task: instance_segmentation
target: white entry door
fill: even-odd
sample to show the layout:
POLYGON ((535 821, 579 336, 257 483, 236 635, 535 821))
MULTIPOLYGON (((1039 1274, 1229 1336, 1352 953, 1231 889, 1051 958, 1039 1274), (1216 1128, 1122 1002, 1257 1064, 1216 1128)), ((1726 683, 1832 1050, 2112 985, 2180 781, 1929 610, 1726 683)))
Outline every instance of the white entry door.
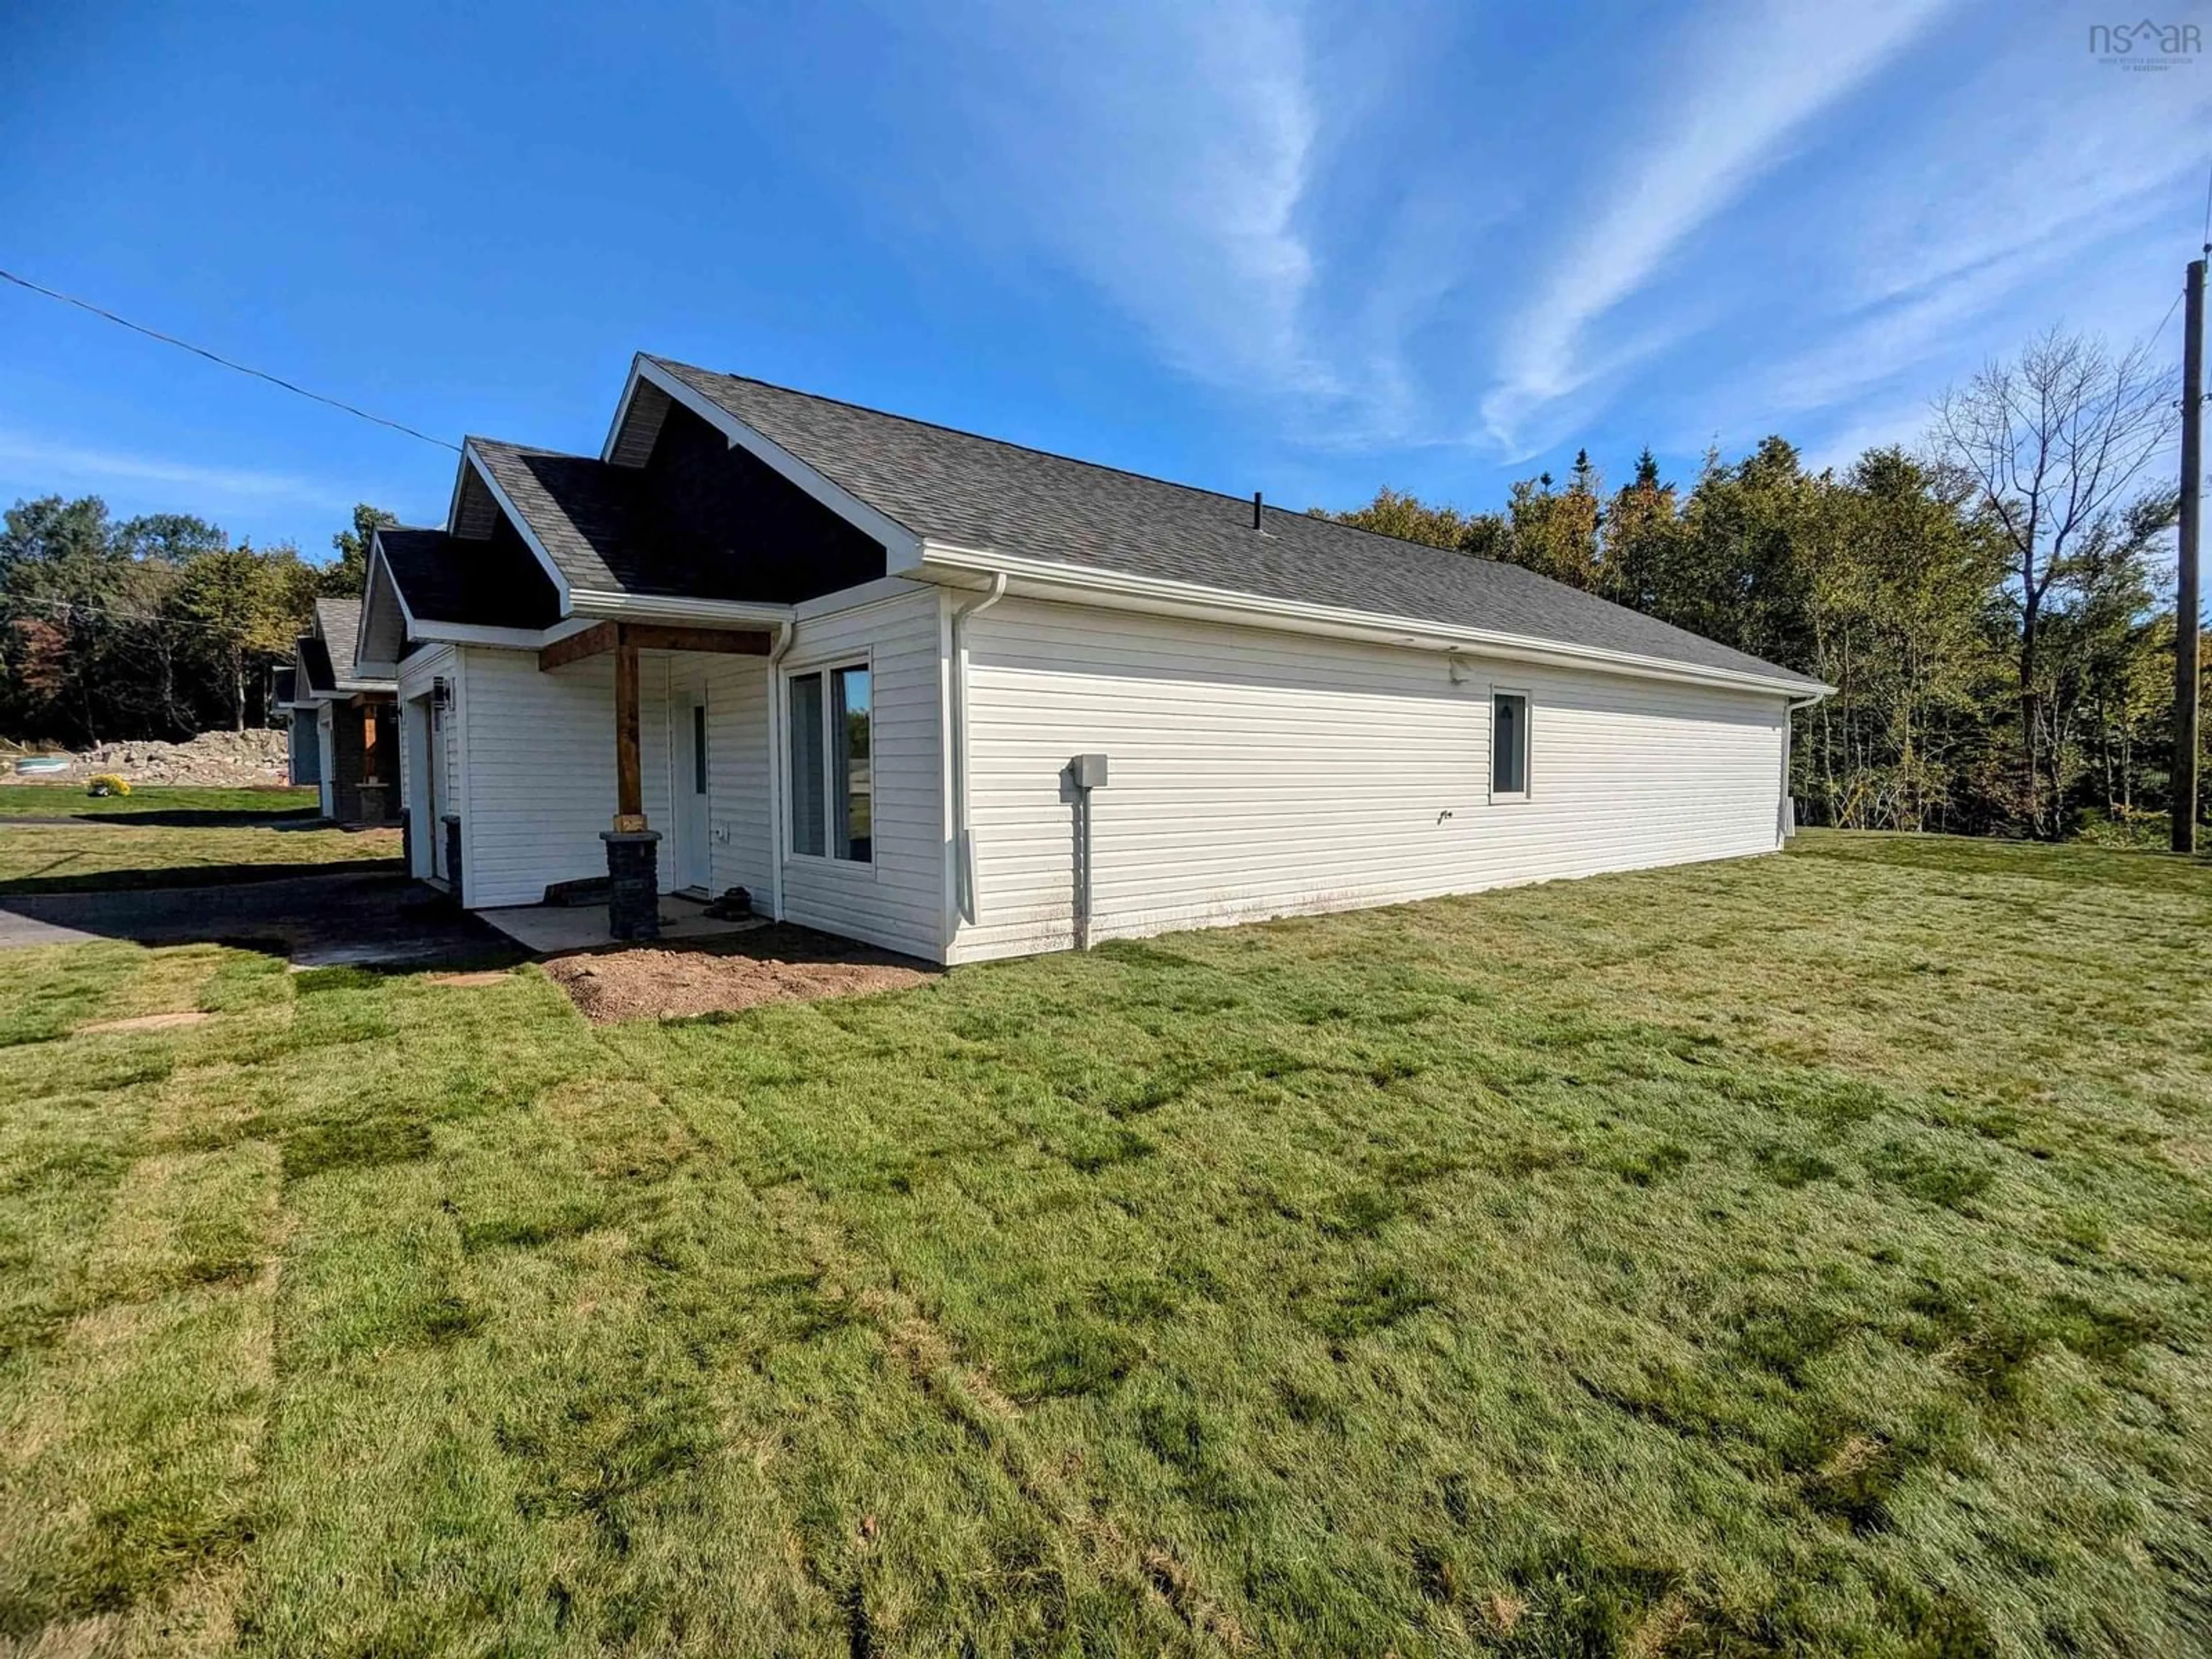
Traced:
POLYGON ((335 819, 337 811, 335 780, 333 720, 332 710, 328 702, 317 705, 317 740, 319 750, 319 815, 326 819, 335 819))
POLYGON ((433 876, 441 880, 451 880, 443 817, 447 808, 448 775, 447 769, 447 746, 451 738, 446 728, 451 712, 439 709, 434 696, 422 703, 427 732, 423 823, 428 839, 428 865, 433 876))
POLYGON ((710 780, 708 702, 703 688, 694 686, 676 699, 679 724, 678 776, 672 781, 677 833, 675 854, 676 884, 679 890, 711 890, 710 780))

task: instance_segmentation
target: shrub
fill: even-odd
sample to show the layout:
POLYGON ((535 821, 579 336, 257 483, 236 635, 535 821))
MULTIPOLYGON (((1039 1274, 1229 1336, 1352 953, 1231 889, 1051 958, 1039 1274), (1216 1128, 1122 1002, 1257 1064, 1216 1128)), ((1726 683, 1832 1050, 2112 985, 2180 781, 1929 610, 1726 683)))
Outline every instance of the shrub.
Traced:
POLYGON ((87 792, 89 796, 98 798, 128 796, 131 792, 131 785, 118 775, 101 774, 88 779, 87 792))
POLYGON ((2170 814, 2138 808, 2120 807, 2110 816, 2094 807, 2083 811, 2075 840, 2098 847, 2162 850, 2169 845, 2171 837, 2170 814))

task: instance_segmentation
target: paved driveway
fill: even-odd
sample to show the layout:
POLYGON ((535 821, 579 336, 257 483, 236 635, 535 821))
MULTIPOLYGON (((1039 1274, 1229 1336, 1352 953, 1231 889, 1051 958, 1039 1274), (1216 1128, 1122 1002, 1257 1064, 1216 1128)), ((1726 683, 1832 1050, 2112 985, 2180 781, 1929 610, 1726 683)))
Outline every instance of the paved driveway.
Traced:
POLYGON ((520 960, 526 955, 505 936, 407 877, 387 871, 353 872, 340 866, 329 874, 195 887, 102 893, 0 896, 0 949, 116 938, 150 945, 210 942, 282 954, 299 966, 360 965, 410 967, 489 965, 520 960))

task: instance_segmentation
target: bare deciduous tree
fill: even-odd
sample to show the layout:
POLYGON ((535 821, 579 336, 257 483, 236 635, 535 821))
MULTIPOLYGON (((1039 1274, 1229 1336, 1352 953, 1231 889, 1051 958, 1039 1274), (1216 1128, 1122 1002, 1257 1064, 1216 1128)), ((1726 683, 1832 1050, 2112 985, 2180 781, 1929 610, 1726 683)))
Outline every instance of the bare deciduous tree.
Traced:
POLYGON ((1993 362, 1936 401, 1935 434, 1945 459, 1971 482, 2008 550, 2017 590, 2007 588, 2021 621, 2017 668, 2025 812, 2038 834, 2047 829, 2042 802, 2037 653, 2040 623, 2053 588, 2070 580, 2076 556, 2086 544, 2106 538, 2141 475, 2174 430, 2175 407, 2171 371, 2154 366, 2146 346, 2112 356, 2101 340, 2052 329, 2029 343, 2015 362, 1993 362))

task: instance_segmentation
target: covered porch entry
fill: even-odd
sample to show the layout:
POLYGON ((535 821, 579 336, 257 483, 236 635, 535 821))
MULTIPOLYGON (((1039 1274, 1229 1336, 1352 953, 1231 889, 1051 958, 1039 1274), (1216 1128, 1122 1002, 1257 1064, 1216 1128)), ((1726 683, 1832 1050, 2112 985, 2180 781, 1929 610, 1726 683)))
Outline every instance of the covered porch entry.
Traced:
MULTIPOLYGON (((544 647, 538 653, 538 673, 557 678, 611 659, 611 691, 605 702, 612 738, 614 811, 599 836, 605 848, 606 936, 617 940, 652 940, 662 933, 662 893, 703 902, 729 886, 732 860, 716 852, 736 842, 733 822, 767 816, 761 770, 741 763, 757 749, 764 755, 765 664, 773 640, 767 630, 606 621, 544 647), (718 749, 734 742, 746 755, 718 756, 718 749), (742 659, 751 659, 751 673, 735 672, 742 659)), ((677 910, 687 933, 697 932, 696 910, 685 905, 677 910)))

